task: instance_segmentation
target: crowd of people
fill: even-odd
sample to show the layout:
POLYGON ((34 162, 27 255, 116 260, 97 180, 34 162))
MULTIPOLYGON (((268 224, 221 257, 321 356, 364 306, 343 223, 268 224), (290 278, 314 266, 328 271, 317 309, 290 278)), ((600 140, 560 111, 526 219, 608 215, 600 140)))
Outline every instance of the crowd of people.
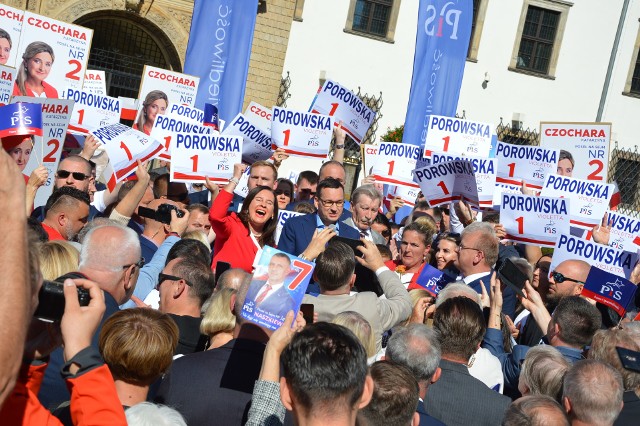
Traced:
MULTIPOLYGON (((0 226, 7 249, 0 258, 4 274, 0 316, 5 325, 0 333, 0 423, 6 424, 210 425, 354 424, 365 425, 633 425, 640 415, 640 327, 637 297, 622 317, 607 306, 581 296, 591 265, 578 259, 565 260, 550 270, 553 253, 535 246, 505 243, 498 211, 476 211, 463 201, 431 208, 420 193, 408 217, 400 218, 400 198, 384 203, 380 186, 370 176, 350 192, 342 162, 345 133, 337 128, 334 156, 317 171, 301 171, 296 182, 278 177, 278 168, 288 155, 277 149, 272 160, 235 165, 229 183, 220 187, 207 180, 204 186, 169 182, 168 163, 155 169, 139 161, 135 179, 119 184, 113 192, 100 188, 92 158, 98 144, 90 136, 81 152, 65 156, 52 179, 55 187, 45 206, 33 209, 34 191, 44 180, 23 178, 24 153, 9 154, 16 146, 0 149, 0 201, 5 217, 0 226), (269 288, 251 286, 257 257, 267 245, 316 264, 303 303, 314 306, 311 319, 287 311, 284 324, 274 332, 241 316, 245 299, 279 310, 283 304, 282 277, 292 268, 289 256, 274 256, 269 266, 269 288), (528 278, 521 295, 501 283, 495 272, 508 259, 528 278), (443 272, 451 279, 437 294, 422 287, 419 277, 427 266, 443 272), (233 193, 248 167, 248 194, 244 199, 233 193), (302 214, 288 219, 277 236, 278 212, 286 209, 302 214)), ((145 120, 162 111, 167 100, 159 96, 145 99, 145 120)), ((630 281, 640 284, 640 265, 635 266, 630 281)), ((607 223, 595 228, 595 235, 606 233, 607 223)))

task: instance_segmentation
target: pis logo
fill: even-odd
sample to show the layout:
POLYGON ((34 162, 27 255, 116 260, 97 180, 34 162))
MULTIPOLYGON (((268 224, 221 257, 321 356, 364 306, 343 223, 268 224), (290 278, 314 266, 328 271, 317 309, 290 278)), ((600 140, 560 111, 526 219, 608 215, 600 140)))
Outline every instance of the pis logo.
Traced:
POLYGON ((217 170, 221 170, 225 171, 229 170, 229 162, 227 158, 223 158, 218 164, 217 166, 217 170))
POLYGON ((478 142, 474 140, 468 146, 466 151, 469 153, 478 153, 478 142))
POLYGON ((592 213, 593 205, 594 204, 590 203, 585 205, 580 209, 580 214, 582 214, 591 215, 592 213))
POLYGON ((544 228, 544 233, 549 234, 555 234, 557 233, 556 226, 555 228, 556 223, 554 221, 550 220, 550 222, 545 225, 544 228))
POLYGON ((316 147, 319 146, 319 139, 318 135, 315 135, 309 139, 308 142, 308 146, 312 146, 316 147))
POLYGON ((26 115, 28 110, 26 106, 20 104, 19 110, 14 112, 10 118, 12 127, 16 126, 22 122, 22 123, 27 125, 32 124, 32 120, 30 116, 26 115))
POLYGON ((538 179, 545 179, 545 177, 544 173, 542 169, 538 169, 533 172, 532 177, 538 179))
POLYGON ((427 18, 425 21, 424 29, 426 34, 429 36, 443 37, 443 27, 445 23, 451 27, 451 32, 450 39, 457 40, 457 33, 460 16, 462 12, 461 10, 449 8, 454 5, 454 2, 447 2, 442 8, 439 15, 434 5, 427 6, 427 18), (435 22, 437 18, 437 23, 435 22))
POLYGON ((608 282, 605 284, 601 285, 601 289, 600 292, 602 295, 606 295, 616 300, 621 301, 622 299, 622 291, 620 291, 624 288, 624 284, 619 278, 614 282, 608 282))
POLYGON ((621 238, 618 238, 612 242, 610 244, 611 247, 618 249, 624 249, 624 239, 620 237, 621 238))

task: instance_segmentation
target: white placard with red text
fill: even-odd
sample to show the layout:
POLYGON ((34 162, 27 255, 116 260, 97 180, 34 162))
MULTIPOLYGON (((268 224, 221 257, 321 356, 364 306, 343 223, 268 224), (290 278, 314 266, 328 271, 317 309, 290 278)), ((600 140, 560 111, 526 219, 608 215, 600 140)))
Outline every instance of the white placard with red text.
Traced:
POLYGON ((113 191, 117 183, 123 180, 137 168, 137 160, 144 161, 157 157, 160 152, 164 149, 160 142, 141 132, 119 123, 118 123, 92 130, 91 133, 103 144, 109 158, 109 162, 104 172, 109 190, 113 191))
MULTIPOLYGON (((366 167, 370 169, 377 182, 414 187, 418 186, 412 174, 412 170, 415 169, 418 159, 422 157, 422 149, 416 145, 391 142, 380 142, 377 148, 377 154, 366 157, 368 162, 371 158, 371 164, 366 163, 366 167)), ((365 155, 370 148, 367 145, 365 148, 365 155)))
POLYGON ((493 195, 495 191, 497 162, 494 158, 485 158, 474 156, 461 156, 453 154, 436 152, 434 151, 431 156, 431 163, 435 165, 443 162, 455 160, 467 160, 472 163, 475 175, 480 207, 485 208, 493 208, 493 195))
POLYGON ((252 101, 245 110, 244 115, 259 126, 264 130, 271 133, 271 124, 272 110, 265 107, 253 101, 252 101))
POLYGON ((4 65, 0 65, 0 107, 10 103, 10 100, 12 95, 14 82, 16 77, 17 69, 4 65))
POLYGON ((47 97, 60 97, 67 88, 82 89, 93 34, 93 30, 26 11, 24 17, 20 41, 16 54, 20 59, 28 46, 33 42, 44 42, 52 48, 55 58, 48 74, 44 82, 52 88, 46 89, 47 97))
POLYGON ((274 107, 272 115, 271 130, 271 139, 275 149, 276 147, 283 148, 288 155, 314 158, 325 158, 329 151, 333 128, 330 116, 291 110, 278 107, 274 107))
POLYGON ((82 91, 96 95, 104 96, 108 96, 106 86, 106 79, 105 72, 100 70, 88 70, 85 72, 85 76, 83 84, 82 91))
MULTIPOLYGON (((615 211, 607 211, 606 216, 606 222, 611 224, 609 240, 608 245, 619 250, 633 251, 640 250, 640 219, 625 215, 615 211)), ((590 230, 587 234, 586 239, 591 240, 593 239, 590 230)))
POLYGON ((608 209, 610 200, 613 194, 614 185, 597 182, 578 179, 552 174, 545 179, 541 193, 542 196, 563 197, 570 199, 570 213, 571 225, 577 227, 584 229, 590 229, 595 225, 600 224, 605 211, 608 209))
POLYGON ((455 154, 471 155, 488 158, 490 153, 492 136, 495 132, 493 124, 442 116, 431 115, 428 119, 427 133, 425 143, 425 157, 429 157, 432 151, 445 152, 455 154))
MULTIPOLYGON (((575 178, 605 182, 608 176, 609 150, 611 134, 611 123, 575 123, 541 122, 540 141, 540 146, 550 148, 567 150, 575 160, 571 176, 575 178)), ((560 166, 570 166, 570 164, 560 164, 560 166)))
POLYGON ((552 197, 542 197, 519 194, 502 194, 500 210, 500 222, 504 227, 507 234, 502 241, 512 241, 520 243, 549 247, 555 247, 559 234, 569 234, 570 230, 569 211, 569 199, 552 197))
POLYGON ((409 187, 402 185, 384 185, 387 190, 385 196, 385 201, 388 202, 392 201, 394 198, 399 197, 401 198, 406 206, 413 207, 417 198, 420 188, 409 187))
POLYGON ((521 185, 523 180, 530 187, 534 189, 541 189, 543 181, 547 175, 556 173, 559 150, 555 149, 548 149, 534 146, 510 144, 498 141, 495 158, 498 159, 497 182, 512 185, 521 185))
POLYGON ((11 103, 22 102, 26 102, 42 104, 42 115, 43 137, 35 136, 35 141, 30 160, 23 171, 23 174, 29 176, 34 169, 41 165, 48 169, 48 178, 46 182, 37 192, 34 204, 35 207, 45 205, 54 188, 54 176, 59 164, 62 152, 66 131, 73 108, 73 100, 24 97, 14 97, 11 103))
POLYGON ((376 113, 367 106, 355 93, 343 86, 327 79, 312 102, 310 109, 313 113, 325 114, 331 116, 336 124, 342 122, 341 126, 352 139, 359 144, 364 138, 369 128, 375 119, 376 113))
POLYGON ((243 141, 241 137, 215 134, 179 133, 171 147, 172 162, 171 167, 171 182, 203 182, 207 176, 212 182, 219 183, 226 182, 233 176, 234 164, 241 162, 243 141))
POLYGON ((621 277, 629 278, 632 271, 638 260, 638 252, 623 251, 612 247, 600 244, 567 234, 561 234, 558 238, 550 266, 549 271, 554 271, 559 264, 566 260, 582 260, 593 266, 621 277))
POLYGON ((247 164, 252 164, 257 161, 266 160, 270 158, 273 154, 272 147, 272 142, 270 132, 263 131, 253 119, 239 112, 225 129, 222 133, 226 135, 233 135, 243 137, 243 150, 242 161, 247 164))
POLYGON ((168 110, 171 105, 175 104, 193 106, 197 92, 200 78, 193 76, 173 71, 146 65, 144 69, 138 97, 141 105, 149 92, 155 90, 159 90, 165 93, 169 101, 168 110))
POLYGON ((69 132, 76 134, 86 135, 92 130, 113 124, 119 123, 121 112, 120 103, 119 99, 107 96, 103 96, 73 89, 69 87, 64 93, 62 97, 66 99, 70 99, 74 101, 74 107, 71 119, 69 125, 69 132))
POLYGON ((16 67, 20 64, 22 54, 18 52, 18 45, 20 40, 22 24, 24 15, 24 11, 0 3, 0 29, 2 29, 8 33, 11 39, 11 43, 9 43, 5 40, 0 40, 0 47, 3 51, 0 55, 0 64, 12 67, 16 67), (9 48, 9 52, 5 51, 9 48))
POLYGON ((278 221, 275 233, 275 243, 278 244, 279 240, 283 227, 287 220, 293 217, 304 215, 304 213, 300 213, 286 210, 279 210, 278 215, 278 221))
POLYGON ((423 194, 431 207, 443 205, 447 205, 453 201, 460 200, 462 197, 472 205, 479 207, 478 193, 472 163, 467 160, 454 160, 452 161, 430 165, 413 171, 415 179, 419 184, 423 194))
POLYGON ((212 128, 195 122, 180 116, 171 113, 164 115, 157 114, 150 135, 154 139, 160 141, 164 147, 164 151, 159 154, 158 158, 171 162, 171 146, 175 141, 178 134, 186 133, 210 134, 214 133, 212 128))

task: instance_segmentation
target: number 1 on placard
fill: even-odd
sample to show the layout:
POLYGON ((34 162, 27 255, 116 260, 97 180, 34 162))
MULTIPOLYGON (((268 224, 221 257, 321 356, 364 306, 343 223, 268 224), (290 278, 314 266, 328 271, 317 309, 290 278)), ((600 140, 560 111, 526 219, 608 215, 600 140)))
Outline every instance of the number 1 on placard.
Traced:
POLYGON ((283 141, 284 146, 288 146, 290 134, 290 130, 288 129, 283 131, 284 137, 284 143, 283 141))
POLYGON ((514 176, 515 168, 516 163, 511 163, 506 166, 509 168, 509 177, 513 177, 514 176))
POLYGON ((337 109, 339 105, 338 103, 331 103, 332 107, 328 115, 331 116, 333 116, 337 109))
POLYGON ((437 185, 438 186, 441 188, 444 194, 445 195, 449 195, 449 192, 444 181, 440 181, 437 185))
POLYGON ((126 145, 123 141, 121 141, 120 148, 122 148, 125 152, 129 161, 130 161, 133 159, 132 155, 130 151, 126 145))
POLYGON ((443 138, 444 144, 443 150, 444 152, 448 152, 448 149, 450 140, 450 136, 447 136, 443 138))
POLYGON ((390 161, 386 164, 389 164, 388 175, 391 176, 393 175, 394 166, 395 162, 395 160, 391 160, 393 161, 390 161))
POLYGON ((192 160, 192 170, 194 173, 197 172, 198 166, 198 156, 197 154, 189 158, 192 160))
POLYGON ((518 224, 518 233, 520 234, 524 234, 524 218, 522 217, 517 217, 519 218, 515 218, 515 220, 518 224))
POLYGON ((172 136, 166 136, 165 138, 164 136, 165 144, 165 149, 168 150, 169 150, 169 147, 172 136))
POLYGON ((84 116, 85 111, 84 109, 80 109, 82 110, 78 110, 79 117, 78 120, 78 124, 82 125, 84 116))

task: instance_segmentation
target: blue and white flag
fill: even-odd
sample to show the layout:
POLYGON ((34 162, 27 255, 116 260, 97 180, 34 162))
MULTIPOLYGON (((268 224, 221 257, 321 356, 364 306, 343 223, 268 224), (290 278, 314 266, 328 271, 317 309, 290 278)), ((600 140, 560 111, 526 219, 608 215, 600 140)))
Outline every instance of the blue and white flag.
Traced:
POLYGON ((425 144, 428 122, 427 116, 432 114, 453 117, 456 111, 471 32, 471 26, 473 17, 472 2, 468 0, 427 0, 420 2, 412 82, 404 129, 403 142, 418 145, 425 144))
POLYGON ((258 0, 195 0, 189 40, 186 55, 184 73, 201 77, 195 104, 197 108, 203 109, 206 102, 218 107, 220 120, 228 121, 234 118, 242 109, 255 23, 258 5, 258 0))
POLYGON ((619 315, 623 316, 627 307, 634 296, 637 289, 636 285, 626 279, 615 275, 594 266, 592 266, 588 275, 581 294, 587 297, 614 309, 619 315))

